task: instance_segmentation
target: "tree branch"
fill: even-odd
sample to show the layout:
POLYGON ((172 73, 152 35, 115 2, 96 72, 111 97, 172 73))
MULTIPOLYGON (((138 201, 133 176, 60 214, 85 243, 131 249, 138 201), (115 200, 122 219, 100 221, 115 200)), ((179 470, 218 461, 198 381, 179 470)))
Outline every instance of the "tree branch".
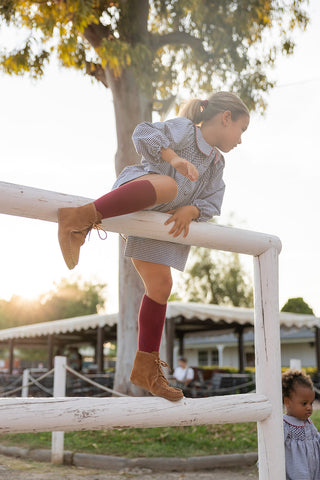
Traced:
POLYGON ((101 24, 102 23, 96 24, 91 23, 89 26, 85 28, 84 33, 84 38, 91 44, 94 49, 99 47, 101 44, 102 40, 106 39, 109 40, 113 40, 114 38, 113 34, 110 28, 101 24))
POLYGON ((181 45, 189 45, 189 46, 203 54, 208 54, 203 47, 203 43, 201 39, 195 37, 185 32, 181 32, 177 31, 175 32, 168 33, 164 35, 154 34, 151 35, 151 44, 154 49, 157 49, 163 46, 168 45, 180 44, 181 45))
POLYGON ((89 75, 94 77, 99 81, 107 88, 109 88, 106 77, 105 72, 101 65, 91 62, 86 62, 86 73, 89 75))

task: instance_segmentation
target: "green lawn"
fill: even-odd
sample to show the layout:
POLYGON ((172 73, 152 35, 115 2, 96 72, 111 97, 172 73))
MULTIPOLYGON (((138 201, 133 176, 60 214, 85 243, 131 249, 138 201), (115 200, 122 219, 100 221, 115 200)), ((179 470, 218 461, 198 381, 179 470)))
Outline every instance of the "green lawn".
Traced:
MULTIPOLYGON (((231 424, 206 426, 178 427, 139 429, 127 429, 104 431, 69 432, 65 434, 65 450, 70 450, 74 452, 82 452, 131 457, 172 457, 176 456, 183 457, 232 453, 241 453, 257 451, 256 423, 231 424)), ((50 448, 51 442, 51 433, 46 433, 11 434, 0 435, 0 445, 13 445, 31 448, 50 448)), ((315 411, 312 418, 316 426, 320 432, 320 411, 315 411)))

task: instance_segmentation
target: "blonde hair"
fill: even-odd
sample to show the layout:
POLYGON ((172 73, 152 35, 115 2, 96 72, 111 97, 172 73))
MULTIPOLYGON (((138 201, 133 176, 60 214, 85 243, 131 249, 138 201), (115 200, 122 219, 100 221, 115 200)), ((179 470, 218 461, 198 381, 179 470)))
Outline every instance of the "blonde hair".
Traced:
POLYGON ((186 117, 194 123, 199 124, 204 121, 208 121, 219 113, 229 110, 231 114, 232 121, 236 121, 241 115, 250 115, 247 107, 241 99, 236 95, 230 92, 220 91, 209 96, 207 100, 193 99, 189 100, 184 106, 182 106, 179 112, 179 116, 186 117))

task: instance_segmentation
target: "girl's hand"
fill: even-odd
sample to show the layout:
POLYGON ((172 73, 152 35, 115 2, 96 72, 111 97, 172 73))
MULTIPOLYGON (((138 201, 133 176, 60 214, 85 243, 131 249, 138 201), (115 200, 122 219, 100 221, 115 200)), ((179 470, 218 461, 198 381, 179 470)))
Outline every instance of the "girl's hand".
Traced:
POLYGON ((187 178, 192 181, 196 181, 197 180, 199 175, 198 171, 194 165, 190 162, 178 156, 175 156, 170 160, 170 164, 181 174, 187 178))
POLYGON ((174 222, 174 224, 169 232, 171 234, 175 237, 179 236, 183 231, 183 237, 185 238, 189 232, 189 225, 193 219, 198 218, 200 213, 197 207, 191 205, 183 206, 176 209, 166 212, 173 215, 164 223, 167 225, 174 222))

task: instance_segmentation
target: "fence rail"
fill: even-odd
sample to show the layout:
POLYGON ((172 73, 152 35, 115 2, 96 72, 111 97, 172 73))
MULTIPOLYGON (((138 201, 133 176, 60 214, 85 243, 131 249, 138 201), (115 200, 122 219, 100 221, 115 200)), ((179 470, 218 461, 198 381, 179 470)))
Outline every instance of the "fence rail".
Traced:
POLYGON ((233 395, 195 399, 184 398, 178 402, 170 402, 164 399, 156 397, 95 398, 83 397, 41 398, 7 398, 0 401, 0 433, 10 433, 44 431, 48 432, 57 431, 106 430, 116 428, 164 427, 171 426, 203 425, 259 421, 269 418, 272 408, 271 402, 264 395, 252 394, 233 395), (35 410, 37 413, 35 427, 35 410))
MULTIPOLYGON (((167 214, 157 212, 145 211, 102 220, 103 224, 108 231, 131 235, 135 235, 191 245, 226 251, 241 253, 256 256, 262 254, 270 248, 275 248, 279 254, 281 250, 281 243, 278 237, 264 233, 202 222, 191 222, 189 233, 186 238, 169 236, 168 232, 171 227, 164 225, 164 221, 168 218, 167 214)), ((80 206, 93 200, 89 198, 71 195, 2 182, 0 182, 0 213, 48 221, 57 222, 57 210, 63 207, 80 206)))

